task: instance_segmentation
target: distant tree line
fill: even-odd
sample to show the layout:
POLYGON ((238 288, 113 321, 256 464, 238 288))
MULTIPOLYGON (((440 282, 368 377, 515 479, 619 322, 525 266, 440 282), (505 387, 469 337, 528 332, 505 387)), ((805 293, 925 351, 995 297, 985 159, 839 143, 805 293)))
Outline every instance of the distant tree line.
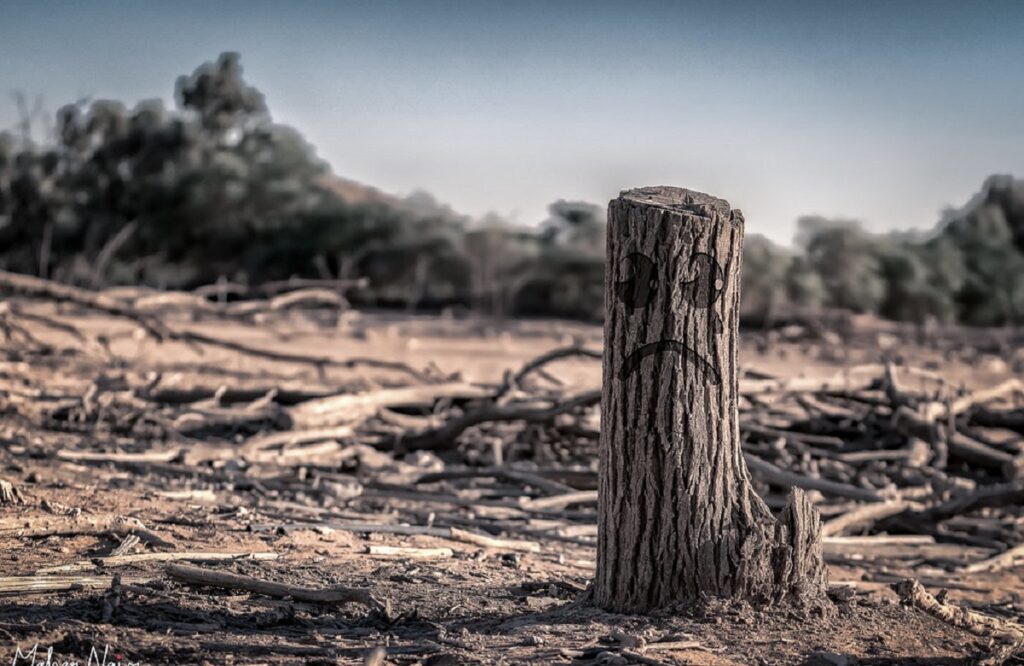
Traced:
MULTIPOLYGON (((364 189, 352 197, 296 130, 273 121, 262 94, 244 81, 237 55, 228 53, 177 81, 174 110, 149 100, 130 108, 113 100, 83 101, 60 108, 48 136, 34 138, 30 120, 24 117, 19 131, 0 133, 0 267, 84 285, 145 284, 166 288, 188 288, 223 278, 252 283, 291 277, 369 277, 372 286, 352 296, 360 303, 409 308, 459 306, 495 316, 528 315, 600 319, 603 307, 604 209, 584 202, 558 201, 549 206, 549 217, 538 229, 515 226, 493 214, 473 221, 419 192, 401 200, 364 189)), ((742 314, 748 322, 767 323, 838 308, 904 320, 998 325, 1024 322, 1024 182, 993 176, 970 205, 952 213, 927 237, 870 234, 854 222, 802 218, 795 249, 784 249, 755 234, 746 239, 742 314)))
POLYGON ((871 234, 854 221, 800 218, 795 251, 784 249, 757 235, 746 239, 742 293, 744 316, 749 321, 765 321, 801 313, 812 314, 828 307, 863 313, 875 313, 890 319, 923 323, 929 321, 987 326, 1024 324, 1024 181, 994 175, 962 210, 948 210, 937 227, 929 234, 871 234))

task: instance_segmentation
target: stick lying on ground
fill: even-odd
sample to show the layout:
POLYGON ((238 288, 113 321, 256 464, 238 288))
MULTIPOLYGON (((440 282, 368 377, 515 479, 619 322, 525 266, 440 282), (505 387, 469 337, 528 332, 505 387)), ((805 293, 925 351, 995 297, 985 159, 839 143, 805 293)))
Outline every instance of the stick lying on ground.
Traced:
POLYGON ((463 432, 472 426, 487 422, 512 421, 542 422, 572 411, 597 404, 601 398, 601 390, 592 390, 579 394, 551 407, 541 408, 507 408, 497 407, 469 412, 458 418, 453 418, 440 428, 421 434, 400 439, 399 448, 405 450, 444 450, 457 448, 458 443, 457 438, 463 432))
POLYGON ((295 429, 309 429, 329 427, 358 421, 367 417, 383 407, 430 407, 439 399, 471 399, 489 397, 489 392, 482 387, 462 382, 428 384, 421 386, 409 386, 335 395, 307 401, 289 409, 289 415, 295 429))
POLYGON ((602 356, 602 350, 592 350, 577 346, 557 348, 543 354, 528 362, 514 375, 508 377, 496 394, 494 399, 499 399, 514 388, 521 386, 523 379, 531 373, 541 369, 544 365, 557 360, 574 357, 580 357, 601 360, 602 356))
POLYGON ((158 320, 139 313, 93 291, 32 276, 0 270, 0 287, 11 292, 28 296, 46 298, 59 302, 70 302, 87 308, 114 316, 129 319, 137 323, 158 340, 162 340, 167 332, 158 320))
POLYGON ((385 604, 374 598, 367 590, 340 586, 319 589, 291 585, 258 579, 253 577, 202 568, 190 565, 170 564, 165 569, 166 573, 172 577, 193 584, 243 590, 278 598, 290 597, 299 601, 333 604, 340 603, 359 603, 388 616, 388 609, 385 604))
POLYGON ((528 485, 556 495, 573 492, 574 488, 565 484, 547 479, 535 473, 508 467, 491 466, 480 468, 450 469, 440 472, 428 473, 421 476, 414 482, 418 484, 427 484, 450 479, 491 477, 528 485))
POLYGON ((364 366, 403 372, 422 382, 430 382, 432 378, 404 363, 367 358, 337 359, 330 357, 281 352, 253 347, 233 341, 225 340, 194 331, 171 329, 158 319, 94 291, 39 278, 0 270, 0 289, 28 296, 48 298, 55 301, 72 303, 89 309, 136 322, 150 335, 159 341, 172 340, 194 345, 203 344, 273 361, 312 365, 322 368, 333 367, 349 369, 364 366))
POLYGON ((395 525, 376 523, 366 523, 325 521, 317 524, 330 529, 359 533, 373 533, 407 535, 425 535, 497 550, 537 553, 541 551, 541 544, 535 541, 497 538, 454 527, 425 526, 417 525, 395 525))
POLYGON ((451 548, 434 548, 400 547, 376 545, 370 545, 366 547, 366 553, 371 555, 409 559, 426 560, 451 558, 454 552, 451 548))
POLYGON ((856 528, 872 525, 879 520, 898 514, 912 507, 912 503, 900 500, 881 503, 870 504, 853 510, 823 523, 822 532, 823 537, 837 536, 856 528))
POLYGON ((150 562, 187 561, 195 562, 233 560, 276 560, 279 556, 273 552, 232 552, 228 553, 210 552, 158 552, 111 556, 85 561, 40 569, 36 571, 36 575, 85 571, 150 562))
POLYGON ((781 469, 772 464, 749 453, 744 454, 748 468, 756 475, 771 483, 783 486, 793 486, 810 490, 817 490, 824 493, 869 502, 880 502, 885 499, 877 492, 867 489, 823 479, 812 478, 781 469))
POLYGON ((916 580, 908 579, 891 585, 893 589, 900 597, 902 602, 925 612, 953 626, 964 629, 975 635, 992 640, 1000 645, 987 663, 1000 664, 1024 647, 1024 628, 1015 623, 987 616, 943 602, 931 594, 916 580))
POLYGON ((366 288, 370 283, 367 278, 343 279, 311 279, 293 278, 288 280, 267 282, 256 286, 251 286, 234 283, 222 282, 202 286, 194 290, 196 294, 206 298, 224 296, 248 297, 257 296, 275 296, 281 293, 296 290, 316 288, 327 289, 337 293, 356 288, 366 288))
POLYGON ((363 366, 396 371, 405 373, 422 382, 433 381, 430 377, 405 363, 394 361, 385 361, 369 358, 337 359, 325 356, 315 356, 263 349, 228 340, 225 340, 193 331, 182 331, 167 329, 166 334, 167 339, 189 343, 198 343, 218 347, 250 356, 278 362, 312 365, 322 369, 327 367, 350 369, 363 366))
POLYGON ((961 568, 961 571, 965 573, 975 573, 983 571, 996 571, 1002 569, 1011 567, 1024 558, 1024 542, 990 558, 980 561, 972 563, 961 568))
POLYGON ((102 463, 106 462, 133 463, 162 462, 169 462, 179 457, 181 453, 180 447, 170 449, 156 450, 137 453, 114 452, 77 451, 62 449, 56 452, 56 457, 61 460, 76 462, 85 462, 102 463))
POLYGON ((63 517, 48 522, 49 524, 41 527, 25 526, 23 520, 14 519, 0 520, 0 537, 7 536, 23 538, 45 538, 55 536, 94 535, 112 535, 124 537, 129 534, 134 534, 150 545, 161 548, 174 548, 176 544, 146 527, 142 522, 135 518, 111 514, 112 515, 83 517, 76 519, 63 517))
MULTIPOLYGON (((114 576, 72 575, 70 576, 24 576, 4 577, 0 578, 0 597, 55 592, 61 592, 82 589, 105 589, 111 586, 114 576)), ((143 584, 153 580, 155 576, 130 576, 121 578, 123 584, 143 584)))

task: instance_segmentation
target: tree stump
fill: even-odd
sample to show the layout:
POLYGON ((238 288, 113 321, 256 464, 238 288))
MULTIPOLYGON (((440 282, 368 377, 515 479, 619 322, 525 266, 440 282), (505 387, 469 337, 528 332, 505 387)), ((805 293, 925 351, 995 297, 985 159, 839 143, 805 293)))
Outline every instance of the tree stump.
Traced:
POLYGON ((763 605, 791 599, 803 603, 824 599, 827 583, 822 556, 819 515, 801 490, 794 489, 781 516, 777 520, 752 487, 741 449, 738 419, 738 325, 741 254, 744 230, 743 215, 722 199, 678 188, 654 187, 626 191, 609 204, 607 248, 597 571, 593 590, 596 604, 614 611, 645 612, 714 597, 746 600, 763 605))

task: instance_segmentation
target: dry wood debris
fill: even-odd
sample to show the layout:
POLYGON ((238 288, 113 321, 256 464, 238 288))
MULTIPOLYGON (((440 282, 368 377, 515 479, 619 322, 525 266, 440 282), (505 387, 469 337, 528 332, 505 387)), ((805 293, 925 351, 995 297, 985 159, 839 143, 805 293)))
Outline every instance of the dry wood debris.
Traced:
MULTIPOLYGON (((572 345, 548 351, 491 385, 470 383, 431 367, 417 369, 401 362, 274 351, 192 330, 182 313, 216 319, 314 304, 343 307, 320 291, 338 285, 278 285, 256 294, 268 302, 246 309, 220 300, 243 290, 209 289, 172 297, 103 293, 0 272, 0 290, 21 297, 4 308, 0 405, 12 425, 3 436, 6 461, 46 459, 56 468, 105 477, 129 476, 154 492, 216 504, 229 494, 249 501, 232 509, 252 530, 295 529, 430 537, 441 542, 395 547, 370 543, 364 552, 370 557, 424 560, 453 557, 466 547, 513 559, 524 553, 589 569, 594 554, 570 561, 554 553, 560 543, 590 549, 595 541, 600 387, 570 392, 549 366, 567 358, 600 359, 598 350, 572 345), (112 357, 109 342, 77 324, 84 310, 129 321, 156 345, 176 342, 270 362, 313 368, 318 375, 226 377, 222 369, 197 362, 175 373, 134 366, 132 358, 112 357), (62 331, 69 343, 59 348, 18 332, 32 325, 62 331), (327 369, 362 368, 388 375, 386 380, 333 380, 327 369), (56 315, 39 315, 32 306, 51 301, 65 304, 56 315), (76 377, 85 390, 55 381, 60 377, 76 377), (42 439, 18 435, 18 431, 54 434, 42 439)), ((826 380, 776 377, 751 371, 740 380, 740 415, 745 455, 755 486, 777 511, 791 486, 803 488, 822 515, 826 557, 830 563, 874 566, 852 585, 891 584, 895 568, 937 587, 971 586, 971 577, 1014 565, 1024 557, 1024 390, 1016 379, 976 391, 962 390, 931 371, 892 363, 855 367, 826 380)), ((111 587, 106 568, 147 561, 259 562, 273 554, 190 552, 161 527, 121 516, 55 515, 45 523, 26 524, 0 516, 0 537, 30 540, 77 534, 106 534, 125 539, 123 550, 93 560, 76 558, 33 573, 0 579, 0 594, 111 587)), ((383 612, 386 604, 361 589, 315 589, 172 562, 163 576, 201 586, 221 586, 265 595, 313 601, 356 601, 383 612)), ((16 473, 0 469, 0 506, 33 501, 16 473)))

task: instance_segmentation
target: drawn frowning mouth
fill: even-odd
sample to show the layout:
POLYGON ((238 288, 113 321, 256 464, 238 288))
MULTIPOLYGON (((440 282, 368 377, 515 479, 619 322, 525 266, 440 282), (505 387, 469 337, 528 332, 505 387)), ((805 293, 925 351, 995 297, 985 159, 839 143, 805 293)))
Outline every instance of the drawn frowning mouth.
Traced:
POLYGON ((652 355, 667 352, 674 352, 679 354, 716 386, 721 384, 721 376, 717 369, 708 361, 697 352, 681 342, 669 339, 646 344, 634 350, 624 361, 618 373, 620 380, 624 380, 634 373, 640 367, 643 360, 652 355))

